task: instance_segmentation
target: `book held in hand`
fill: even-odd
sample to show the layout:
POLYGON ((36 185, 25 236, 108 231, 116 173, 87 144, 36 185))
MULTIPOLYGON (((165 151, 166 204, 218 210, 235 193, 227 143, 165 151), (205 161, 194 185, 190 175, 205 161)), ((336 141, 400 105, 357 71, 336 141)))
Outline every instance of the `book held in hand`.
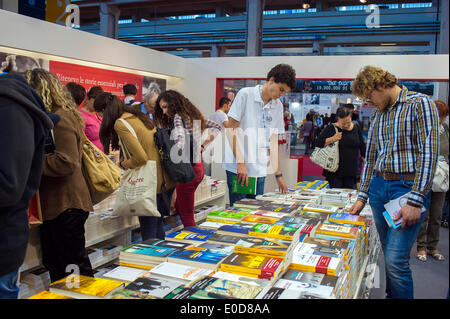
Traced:
MULTIPOLYGON (((408 196, 409 198, 409 193, 406 194, 390 201, 386 204, 384 206, 386 210, 383 214, 384 217, 389 227, 396 229, 400 227, 401 227, 402 221, 402 217, 397 220, 394 221, 394 220, 401 208, 407 204, 408 196)), ((422 214, 427 211, 426 210, 426 209, 423 205, 421 212, 422 214)))
POLYGON ((232 177, 232 190, 231 188, 232 193, 246 194, 251 195, 256 195, 257 187, 257 177, 248 177, 248 186, 245 185, 245 181, 243 186, 242 187, 242 182, 238 184, 237 177, 236 175, 232 177))

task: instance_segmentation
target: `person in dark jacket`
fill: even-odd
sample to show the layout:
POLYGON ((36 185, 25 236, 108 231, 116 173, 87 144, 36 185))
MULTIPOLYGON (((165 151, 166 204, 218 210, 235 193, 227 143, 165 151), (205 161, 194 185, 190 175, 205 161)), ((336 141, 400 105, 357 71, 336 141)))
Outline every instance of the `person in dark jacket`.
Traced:
POLYGON ((351 117, 352 113, 345 107, 339 107, 336 112, 337 121, 327 126, 320 134, 316 141, 316 147, 322 148, 330 145, 338 141, 339 153, 339 166, 337 172, 330 172, 324 168, 323 173, 331 188, 339 188, 356 189, 356 178, 360 167, 358 167, 358 153, 363 158, 365 157, 366 147, 362 137, 361 131, 357 124, 352 123, 351 117))
POLYGON ((19 289, 17 285, 18 270, 24 261, 29 237, 29 228, 27 211, 29 207, 30 200, 39 188, 41 178, 45 140, 53 125, 52 121, 46 113, 43 101, 28 84, 24 77, 18 74, 2 74, 0 78, 0 147, 2 154, 0 160, 0 298, 14 299, 18 297, 19 289))

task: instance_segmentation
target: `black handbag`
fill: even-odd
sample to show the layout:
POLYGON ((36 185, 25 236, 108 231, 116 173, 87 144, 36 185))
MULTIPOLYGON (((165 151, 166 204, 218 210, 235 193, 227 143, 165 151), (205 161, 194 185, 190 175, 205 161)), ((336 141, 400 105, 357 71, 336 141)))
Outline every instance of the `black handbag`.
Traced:
MULTIPOLYGON (((186 184, 192 181, 195 177, 195 172, 193 168, 189 154, 179 153, 181 160, 180 162, 174 162, 171 158, 171 151, 172 147, 176 147, 175 141, 170 138, 171 129, 166 128, 158 128, 154 136, 154 142, 157 148, 160 155, 162 165, 166 171, 169 176, 176 182, 186 184)), ((187 138, 185 140, 190 142, 192 146, 191 135, 185 132, 187 138)))

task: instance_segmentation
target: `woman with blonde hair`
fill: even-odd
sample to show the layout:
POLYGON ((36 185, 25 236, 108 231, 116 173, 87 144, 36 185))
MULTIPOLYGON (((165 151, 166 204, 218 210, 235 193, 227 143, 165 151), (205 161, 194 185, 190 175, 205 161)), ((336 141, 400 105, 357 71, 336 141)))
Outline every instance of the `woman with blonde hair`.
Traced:
POLYGON ((35 69, 25 72, 25 76, 28 82, 43 100, 46 110, 60 116, 60 120, 53 129, 53 135, 54 151, 44 155, 42 179, 39 190, 43 217, 43 223, 40 230, 43 264, 49 271, 52 282, 62 278, 72 272, 74 266, 79 268, 74 270, 82 275, 93 276, 92 267, 85 248, 85 234, 84 225, 90 213, 93 209, 89 191, 81 170, 84 121, 67 88, 63 86, 55 75, 43 69, 35 69), (70 265, 71 269, 65 269, 70 265))

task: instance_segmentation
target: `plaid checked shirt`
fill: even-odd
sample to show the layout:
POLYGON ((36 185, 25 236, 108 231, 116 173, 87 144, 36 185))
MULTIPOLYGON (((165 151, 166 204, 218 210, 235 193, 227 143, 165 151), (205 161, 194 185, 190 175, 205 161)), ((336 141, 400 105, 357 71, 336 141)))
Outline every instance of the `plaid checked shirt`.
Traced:
POLYGON ((414 184, 407 201, 423 206, 424 197, 431 187, 437 163, 439 150, 439 119, 437 109, 434 103, 428 96, 412 91, 408 91, 406 87, 402 85, 402 90, 394 106, 388 108, 385 112, 380 112, 377 108, 372 115, 367 144, 366 159, 361 178, 360 192, 357 198, 367 203, 369 195, 369 187, 372 176, 377 172, 392 173, 415 173, 414 184))
MULTIPOLYGON (((193 134, 193 139, 196 146, 200 147, 201 143, 201 137, 202 133, 201 130, 200 121, 198 121, 198 127, 195 127, 195 130, 193 130, 189 121, 184 122, 185 126, 183 125, 183 121, 180 115, 175 114, 174 119, 174 127, 171 133, 171 135, 179 149, 183 149, 185 144, 185 128, 191 136, 193 134)), ((207 127, 213 130, 217 133, 221 131, 222 127, 217 123, 208 119, 205 119, 205 123, 207 127)), ((194 120, 194 126, 196 126, 196 122, 194 120)))

